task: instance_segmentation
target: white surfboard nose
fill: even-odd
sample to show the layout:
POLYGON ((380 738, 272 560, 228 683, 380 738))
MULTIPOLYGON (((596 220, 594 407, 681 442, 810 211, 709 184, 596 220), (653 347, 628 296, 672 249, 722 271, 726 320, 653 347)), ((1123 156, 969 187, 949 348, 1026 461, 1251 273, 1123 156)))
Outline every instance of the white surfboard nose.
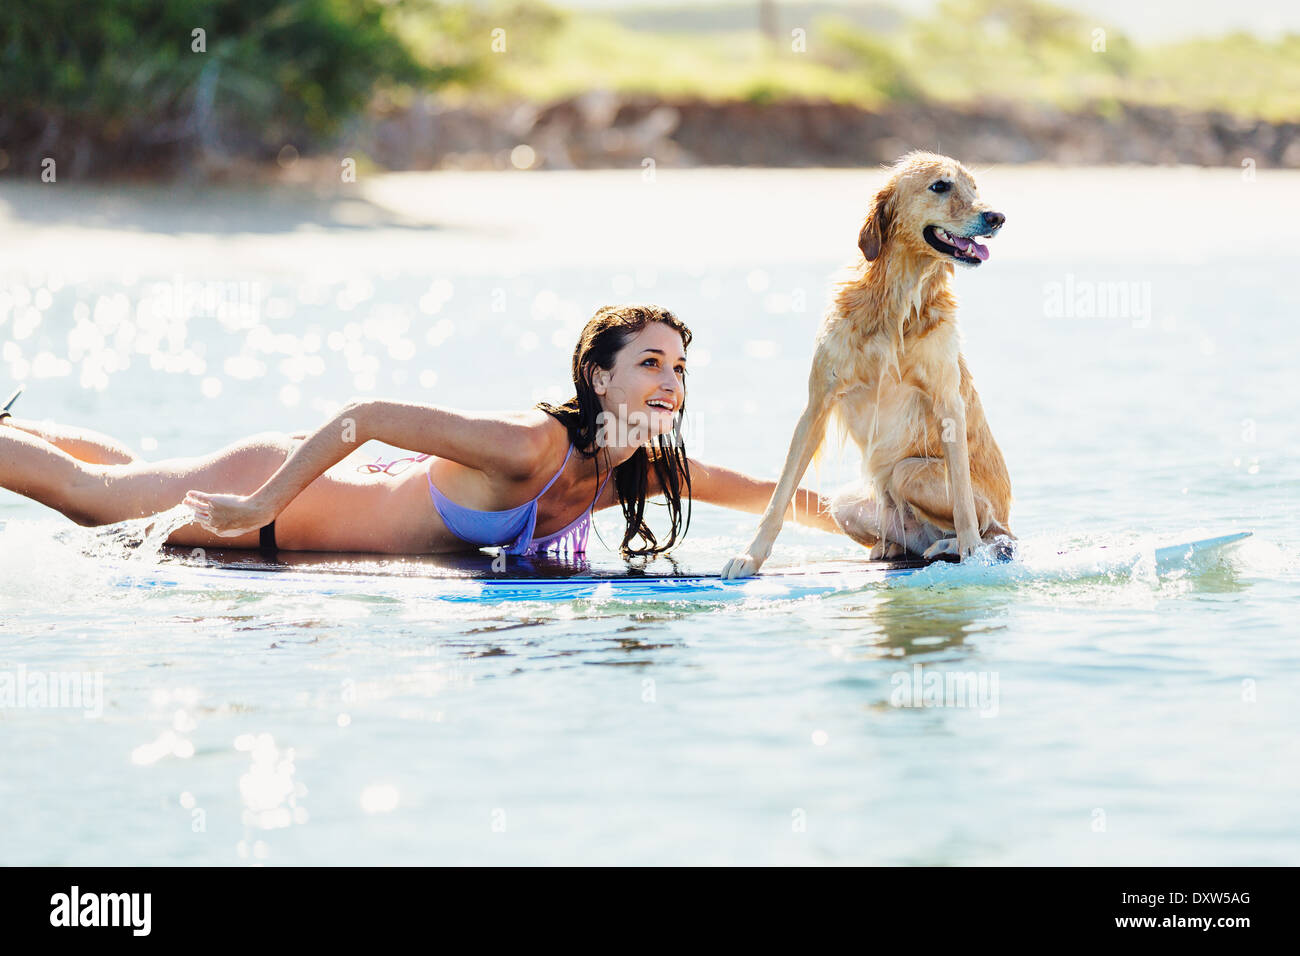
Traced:
POLYGON ((1251 536, 1252 532, 1240 532, 1226 535, 1158 548, 1155 552, 1156 572, 1166 572, 1186 563, 1194 556, 1202 555, 1238 542, 1251 536))

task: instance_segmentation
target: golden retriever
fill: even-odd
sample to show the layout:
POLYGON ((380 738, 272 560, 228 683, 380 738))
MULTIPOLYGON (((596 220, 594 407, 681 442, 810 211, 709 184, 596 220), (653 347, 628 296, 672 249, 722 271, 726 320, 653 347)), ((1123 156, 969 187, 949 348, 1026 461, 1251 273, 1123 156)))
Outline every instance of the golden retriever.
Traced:
POLYGON ((961 351, 951 279, 956 264, 975 268, 988 258, 988 250, 976 238, 995 235, 1006 219, 979 198, 973 176, 956 159, 915 151, 899 160, 873 201, 858 238, 863 258, 840 285, 818 335, 808 386, 808 401, 797 425, 781 475, 751 545, 724 566, 723 578, 753 575, 768 558, 797 485, 824 440, 832 415, 862 451, 864 483, 834 497, 831 516, 844 532, 872 549, 872 559, 910 554, 970 556, 983 542, 1002 534, 1009 539, 1010 480, 1003 456, 993 437, 961 351))

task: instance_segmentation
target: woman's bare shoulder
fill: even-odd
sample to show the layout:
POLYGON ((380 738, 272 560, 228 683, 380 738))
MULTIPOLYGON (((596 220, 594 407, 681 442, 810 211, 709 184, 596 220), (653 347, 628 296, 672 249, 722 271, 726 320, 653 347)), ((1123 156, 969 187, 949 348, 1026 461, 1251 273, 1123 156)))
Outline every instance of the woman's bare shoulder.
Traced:
POLYGON ((555 471, 557 458, 562 458, 567 451, 569 443, 567 428, 550 415, 536 408, 518 412, 502 413, 504 419, 517 427, 519 439, 515 457, 522 472, 532 475, 546 473, 548 477, 555 471))
POLYGON ((477 469, 492 477, 512 483, 528 483, 545 472, 548 476, 555 471, 557 457, 562 457, 567 447, 567 434, 564 426, 547 414, 536 409, 520 411, 488 411, 459 413, 467 426, 464 441, 474 454, 466 456, 492 464, 487 467, 451 456, 443 456, 477 469))

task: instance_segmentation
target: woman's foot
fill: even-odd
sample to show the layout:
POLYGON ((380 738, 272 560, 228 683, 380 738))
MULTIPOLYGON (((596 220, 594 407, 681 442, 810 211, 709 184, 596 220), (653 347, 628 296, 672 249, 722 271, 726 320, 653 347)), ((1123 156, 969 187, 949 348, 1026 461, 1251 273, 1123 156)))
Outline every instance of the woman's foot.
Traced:
POLYGON ((0 405, 0 424, 4 424, 5 421, 12 416, 11 408, 23 391, 25 386, 20 385, 8 398, 2 407, 0 405))
POLYGON ((70 456, 90 464, 113 465, 130 464, 139 460, 123 443, 111 437, 90 430, 58 425, 53 423, 16 419, 10 409, 22 392, 25 386, 19 386, 0 408, 0 426, 6 425, 46 441, 70 456))

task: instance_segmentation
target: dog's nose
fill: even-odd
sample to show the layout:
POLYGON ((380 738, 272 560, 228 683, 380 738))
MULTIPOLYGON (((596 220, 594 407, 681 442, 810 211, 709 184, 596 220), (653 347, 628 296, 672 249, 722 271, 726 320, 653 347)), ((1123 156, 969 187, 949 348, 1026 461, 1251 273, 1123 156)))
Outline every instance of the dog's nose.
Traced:
POLYGON ((1001 227, 1005 222, 1006 218, 1004 214, 997 212, 985 212, 982 214, 985 226, 991 230, 995 230, 1001 227))

